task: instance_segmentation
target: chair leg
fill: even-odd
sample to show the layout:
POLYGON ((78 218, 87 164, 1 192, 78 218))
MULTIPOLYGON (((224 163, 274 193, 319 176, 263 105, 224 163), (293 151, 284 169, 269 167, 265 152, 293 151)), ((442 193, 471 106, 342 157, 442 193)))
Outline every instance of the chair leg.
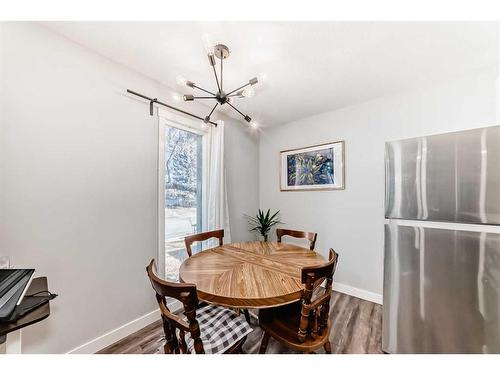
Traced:
POLYGON ((261 344, 259 351, 259 354, 265 354, 270 337, 270 335, 266 332, 265 331, 262 339, 261 344))
POLYGON ((240 340, 240 341, 227 351, 224 353, 229 354, 245 354, 243 350, 243 345, 245 342, 247 338, 247 336, 244 337, 244 338, 240 340))
POLYGON ((243 310, 245 317, 245 318, 248 324, 251 324, 251 320, 250 318, 249 311, 246 309, 243 310))
POLYGON ((326 341, 324 345, 324 349, 326 354, 331 354, 331 346, 330 341, 326 341))
POLYGON ((245 342, 247 337, 245 336, 241 341, 240 345, 238 347, 237 353, 240 354, 245 354, 243 350, 243 345, 245 342))

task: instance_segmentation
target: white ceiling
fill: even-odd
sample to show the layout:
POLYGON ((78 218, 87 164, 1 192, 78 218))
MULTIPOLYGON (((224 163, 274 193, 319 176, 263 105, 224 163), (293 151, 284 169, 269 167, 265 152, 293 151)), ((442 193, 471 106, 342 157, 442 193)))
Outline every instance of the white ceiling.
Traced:
MULTIPOLYGON (((158 22, 44 22, 47 27, 103 55, 183 93, 189 93, 191 89, 176 85, 176 78, 180 75, 214 91, 216 86, 205 52, 203 35, 208 35, 213 42, 223 42, 231 48, 231 57, 225 61, 225 88, 235 88, 258 74, 266 74, 267 80, 255 90, 256 94, 253 98, 237 99, 236 106, 265 126, 274 126, 311 115, 350 105, 414 87, 463 75, 470 71, 495 64, 500 60, 498 23, 456 22, 452 23, 404 22, 158 22)), ((225 112, 236 118, 241 117, 226 106, 225 112)))

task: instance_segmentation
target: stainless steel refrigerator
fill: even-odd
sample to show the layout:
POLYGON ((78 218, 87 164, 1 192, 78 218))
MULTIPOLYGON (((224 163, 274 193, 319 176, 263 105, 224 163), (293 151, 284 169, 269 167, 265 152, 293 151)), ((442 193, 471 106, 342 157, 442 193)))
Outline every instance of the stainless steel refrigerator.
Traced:
POLYGON ((385 254, 384 263, 383 350, 390 353, 500 353, 500 126, 491 127, 397 141, 386 143, 385 254))

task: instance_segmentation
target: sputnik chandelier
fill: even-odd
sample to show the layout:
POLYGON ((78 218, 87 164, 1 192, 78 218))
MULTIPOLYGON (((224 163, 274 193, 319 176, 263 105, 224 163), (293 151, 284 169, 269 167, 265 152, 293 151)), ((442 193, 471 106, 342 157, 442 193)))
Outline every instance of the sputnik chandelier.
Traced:
POLYGON ((233 104, 235 98, 253 97, 254 92, 252 87, 259 82, 257 77, 252 78, 248 82, 233 90, 226 92, 224 90, 223 70, 224 66, 224 60, 228 58, 230 54, 229 48, 223 44, 218 44, 208 50, 208 59, 209 63, 212 68, 217 86, 217 90, 215 93, 199 86, 193 82, 182 78, 178 78, 178 83, 200 91, 205 94, 201 96, 197 96, 190 94, 183 95, 182 98, 184 101, 207 100, 215 100, 216 102, 208 115, 203 118, 204 124, 212 123, 211 118, 212 114, 218 106, 228 105, 237 112, 253 127, 257 127, 257 123, 248 115, 243 113, 233 104), (217 73, 216 58, 220 60, 220 78, 217 73))

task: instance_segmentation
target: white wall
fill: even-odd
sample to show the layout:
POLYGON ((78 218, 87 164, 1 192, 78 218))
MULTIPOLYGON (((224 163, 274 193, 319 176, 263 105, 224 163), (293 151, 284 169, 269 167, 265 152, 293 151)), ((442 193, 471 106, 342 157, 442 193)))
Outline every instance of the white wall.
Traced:
MULTIPOLYGON (((63 353, 154 310, 156 303, 145 273, 146 262, 157 255, 156 206, 157 119, 149 116, 149 106, 123 94, 127 87, 165 99, 171 97, 171 91, 151 80, 94 53, 38 25, 30 23, 0 23, 0 253, 10 255, 13 265, 36 267, 38 275, 48 275, 51 290, 60 295, 52 304, 52 313, 50 318, 23 331, 23 351, 30 353, 63 353)), ((255 211, 258 205, 258 140, 246 133, 242 125, 226 118, 226 155, 228 170, 229 195, 228 199, 232 236, 236 241, 250 238, 241 214, 255 211)))
POLYGON ((226 139, 225 146, 225 163, 227 175, 226 180, 228 191, 228 201, 230 222, 231 236, 232 241, 245 241, 254 240, 254 235, 248 231, 248 223, 243 214, 251 215, 256 213, 259 205, 259 186, 258 182, 259 174, 259 156, 258 137, 251 131, 238 123, 225 125, 225 135, 226 139))
POLYGON ((384 207, 384 142, 391 140, 485 126, 494 125, 496 120, 496 81, 498 74, 497 67, 492 67, 451 82, 379 99, 342 109, 299 120, 264 132, 260 140, 260 208, 281 209, 284 227, 314 231, 318 232, 317 250, 326 255, 329 246, 341 253, 336 278, 342 289, 376 300, 381 300, 383 281, 383 229, 384 207), (279 151, 299 147, 323 143, 337 140, 345 140, 346 186, 345 191, 279 192, 279 151))

